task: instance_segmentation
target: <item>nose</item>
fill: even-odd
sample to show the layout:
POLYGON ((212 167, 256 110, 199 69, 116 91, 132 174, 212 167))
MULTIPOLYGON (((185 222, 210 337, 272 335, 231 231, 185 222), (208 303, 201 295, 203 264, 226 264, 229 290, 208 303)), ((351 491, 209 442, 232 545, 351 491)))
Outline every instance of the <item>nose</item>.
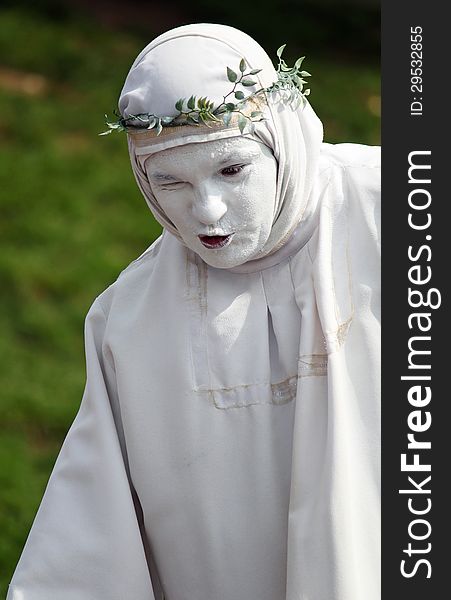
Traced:
POLYGON ((212 225, 217 223, 227 211, 227 207, 219 191, 211 186, 205 185, 200 187, 196 194, 192 209, 194 216, 202 223, 208 225, 212 225))

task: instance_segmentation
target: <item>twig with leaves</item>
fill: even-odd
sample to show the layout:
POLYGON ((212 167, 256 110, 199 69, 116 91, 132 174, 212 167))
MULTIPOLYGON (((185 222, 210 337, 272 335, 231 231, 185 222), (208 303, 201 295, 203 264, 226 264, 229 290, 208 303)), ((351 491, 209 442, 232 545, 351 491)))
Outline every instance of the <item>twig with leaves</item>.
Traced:
POLYGON ((203 124, 211 128, 211 122, 222 122, 228 127, 234 114, 238 115, 237 124, 242 134, 247 128, 250 133, 256 128, 254 123, 263 119, 263 113, 258 110, 252 111, 249 116, 242 111, 248 101, 263 93, 276 93, 295 110, 301 103, 305 103, 305 97, 310 94, 310 89, 304 90, 304 86, 307 82, 303 77, 309 77, 310 73, 300 70, 304 57, 298 58, 293 67, 289 67, 282 56, 286 43, 276 51, 279 62, 277 68, 277 80, 267 88, 260 88, 245 97, 244 91, 236 88, 240 85, 246 88, 255 86, 258 82, 251 78, 259 73, 262 69, 253 69, 246 72, 247 64, 244 58, 240 60, 238 72, 226 67, 227 78, 233 85, 232 90, 225 95, 222 102, 215 108, 214 102, 205 97, 197 97, 193 95, 188 99, 182 97, 174 104, 178 114, 174 116, 158 116, 151 113, 142 113, 124 117, 114 110, 113 114, 120 118, 116 121, 109 121, 105 114, 108 130, 98 135, 106 135, 116 131, 155 129, 156 135, 160 134, 163 128, 178 125, 198 125, 203 124), (237 102, 230 101, 232 95, 237 102))

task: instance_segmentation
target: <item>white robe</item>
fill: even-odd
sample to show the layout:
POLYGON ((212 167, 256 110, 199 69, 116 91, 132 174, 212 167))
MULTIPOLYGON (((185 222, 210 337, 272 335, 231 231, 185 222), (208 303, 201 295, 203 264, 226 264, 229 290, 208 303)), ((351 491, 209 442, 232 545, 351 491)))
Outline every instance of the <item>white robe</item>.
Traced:
POLYGON ((379 243, 378 224, 380 174, 378 149, 348 144, 322 146, 324 192, 309 241, 276 264, 244 273, 211 268, 167 231, 95 300, 86 318, 87 383, 80 410, 66 438, 9 589, 7 600, 300 600, 376 600, 380 599, 379 510, 379 243))

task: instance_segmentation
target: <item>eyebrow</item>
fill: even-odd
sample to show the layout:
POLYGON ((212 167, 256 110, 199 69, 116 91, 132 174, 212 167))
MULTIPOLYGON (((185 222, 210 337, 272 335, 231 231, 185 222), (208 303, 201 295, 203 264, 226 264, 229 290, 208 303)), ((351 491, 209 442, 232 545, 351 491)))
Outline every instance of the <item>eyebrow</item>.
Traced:
MULTIPOLYGON (((238 163, 257 157, 259 153, 255 151, 249 151, 244 153, 245 155, 238 156, 232 152, 224 157, 217 163, 219 167, 232 161, 236 161, 238 163)), ((179 179, 169 174, 157 171, 150 173, 150 178, 157 182, 171 182, 180 181, 179 179)))
POLYGON ((160 181, 165 182, 163 181, 170 182, 179 181, 178 179, 168 174, 163 173, 159 172, 152 172, 151 174, 150 172, 150 177, 156 181, 160 181))
POLYGON ((250 159, 259 156, 259 152, 255 151, 244 151, 242 156, 238 156, 232 152, 224 157, 218 164, 221 165, 225 164, 233 160, 239 163, 250 159))

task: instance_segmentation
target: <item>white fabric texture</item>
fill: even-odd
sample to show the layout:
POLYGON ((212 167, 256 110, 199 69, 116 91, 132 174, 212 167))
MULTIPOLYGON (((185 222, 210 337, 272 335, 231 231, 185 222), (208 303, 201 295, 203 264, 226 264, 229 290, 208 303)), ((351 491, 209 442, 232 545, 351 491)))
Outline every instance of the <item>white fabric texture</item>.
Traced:
MULTIPOLYGON (((379 237, 380 149, 352 144, 322 144, 316 117, 310 107, 302 115, 278 111, 263 131, 273 128, 271 146, 279 160, 280 187, 274 233, 263 257, 232 269, 213 269, 183 245, 169 225, 157 241, 135 261, 94 301, 86 320, 87 383, 80 410, 66 438, 9 589, 7 600, 129 600, 379 600, 380 596, 379 237)), ((267 64, 249 37, 226 27, 207 24, 184 29, 205 40, 222 41, 235 58, 220 64, 232 66, 243 55, 254 69, 267 64)), ((132 165, 147 202, 161 222, 165 220, 140 177, 132 145, 132 165)), ((185 39, 182 27, 161 36, 161 40, 185 39)), ((173 99, 196 92, 190 78, 186 90, 174 89, 173 99)), ((130 73, 150 55, 149 46, 138 57, 130 73)), ((149 45, 163 51, 156 64, 165 64, 164 43, 149 45)), ((127 110, 133 115, 141 107, 130 103, 127 110)))

